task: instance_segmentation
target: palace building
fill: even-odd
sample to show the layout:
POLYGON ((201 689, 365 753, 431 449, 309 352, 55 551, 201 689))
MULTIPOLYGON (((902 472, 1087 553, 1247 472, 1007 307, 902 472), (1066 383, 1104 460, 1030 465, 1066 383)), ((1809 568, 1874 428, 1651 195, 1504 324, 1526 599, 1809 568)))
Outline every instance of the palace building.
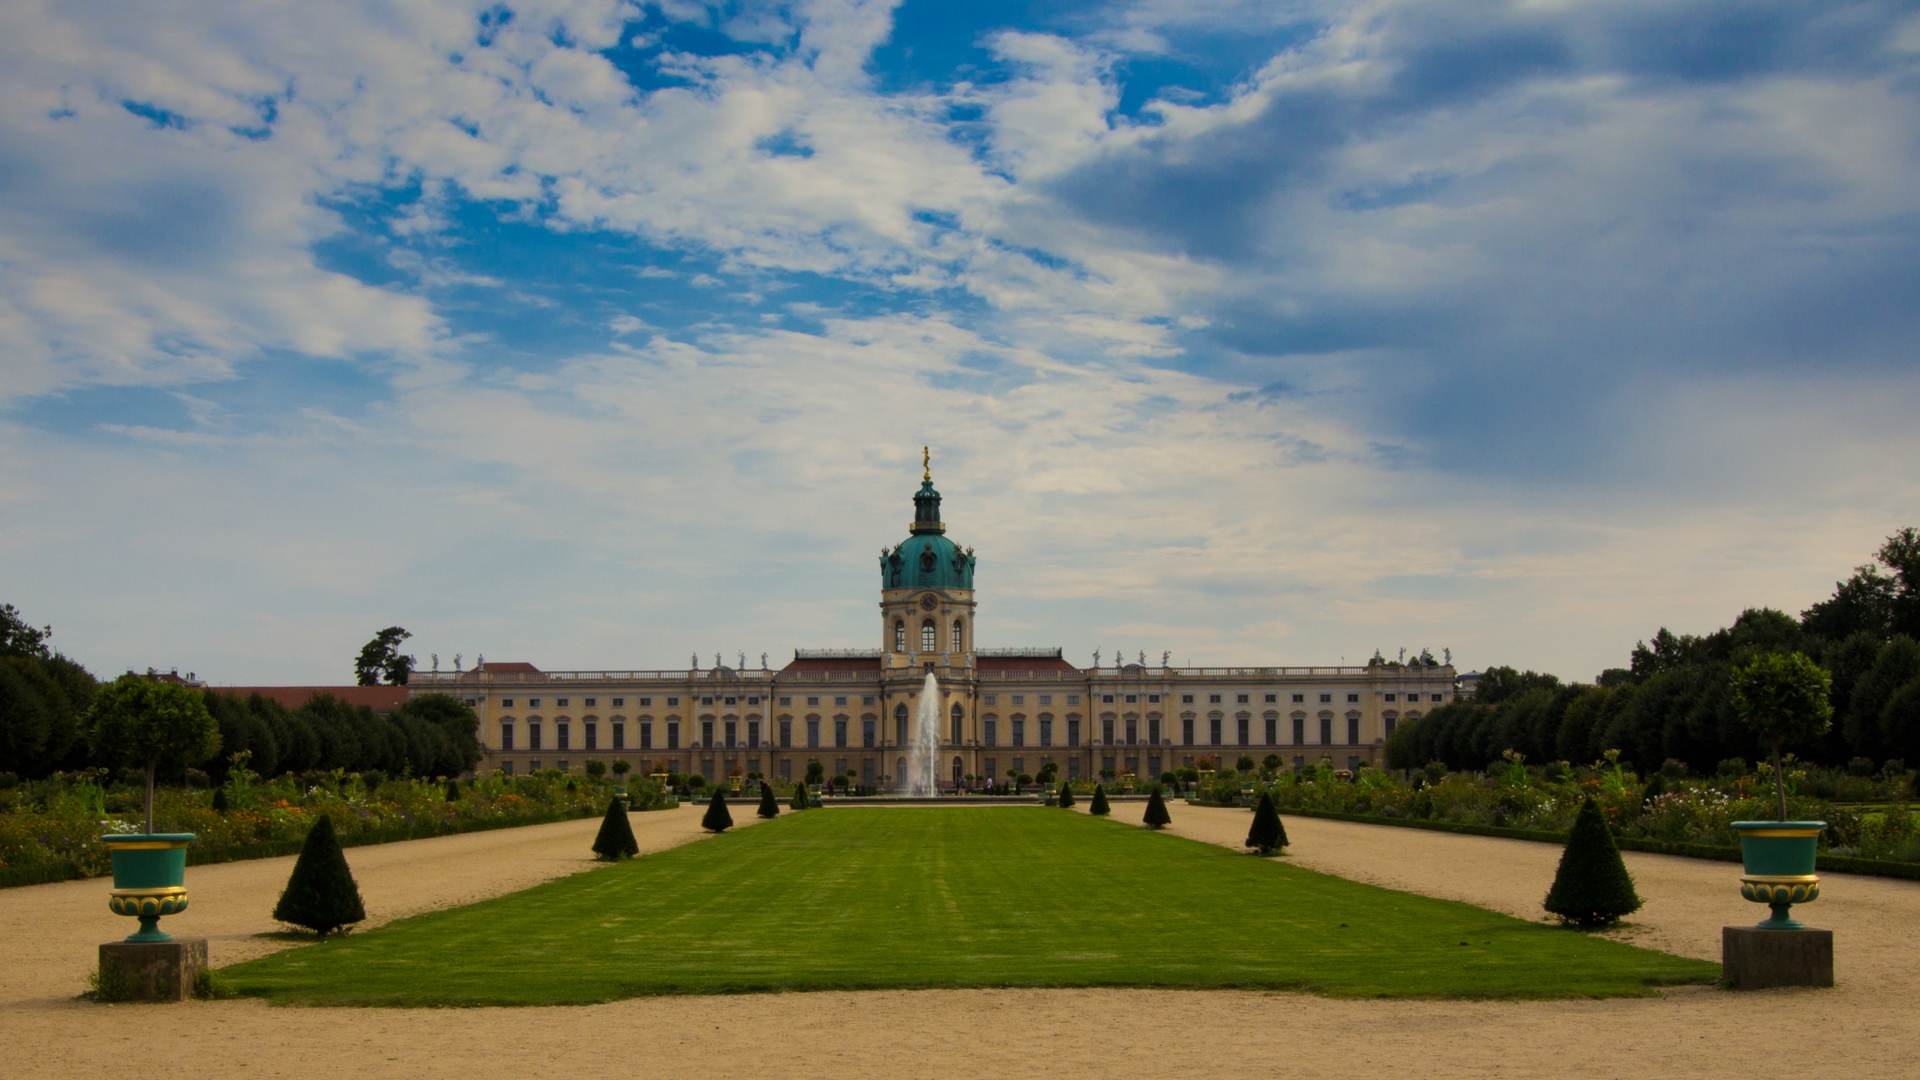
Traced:
POLYGON ((783 668, 714 665, 669 671, 542 671, 528 663, 484 663, 469 672, 413 674, 410 693, 449 693, 471 704, 481 717, 482 770, 577 769, 590 760, 626 759, 643 773, 662 761, 669 770, 719 779, 737 770, 795 780, 817 759, 830 776, 852 772, 872 787, 894 787, 902 781, 926 673, 937 676, 943 727, 941 784, 1036 773, 1050 760, 1070 779, 1108 771, 1148 778, 1207 757, 1231 766, 1243 754, 1260 761, 1273 754, 1297 769, 1325 762, 1341 769, 1381 763, 1382 743, 1397 725, 1455 696, 1452 665, 1185 667, 1131 663, 1077 668, 1056 649, 978 648, 974 552, 948 539, 929 469, 915 497, 910 536, 880 555, 879 648, 868 650, 799 649, 783 668))

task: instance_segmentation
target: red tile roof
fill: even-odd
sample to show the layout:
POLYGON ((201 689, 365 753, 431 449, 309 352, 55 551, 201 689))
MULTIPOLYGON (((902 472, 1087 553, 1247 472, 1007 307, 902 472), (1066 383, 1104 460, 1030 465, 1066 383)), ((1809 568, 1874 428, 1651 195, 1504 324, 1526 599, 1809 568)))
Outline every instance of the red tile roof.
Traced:
POLYGON ((237 695, 243 699, 257 693, 290 709, 302 706, 316 695, 329 694, 351 705, 364 705, 379 713, 395 712, 408 698, 408 688, 404 686, 207 686, 209 692, 237 695))
POLYGON ((879 657, 833 657, 831 658, 815 658, 795 659, 780 670, 782 674, 788 673, 840 671, 878 671, 882 665, 879 657))
POLYGON ((491 674, 541 674, 540 669, 528 662, 487 662, 478 666, 475 670, 491 674))
POLYGON ((977 669, 985 671, 1079 671, 1073 664, 1057 656, 1047 657, 993 657, 981 656, 976 659, 977 669))

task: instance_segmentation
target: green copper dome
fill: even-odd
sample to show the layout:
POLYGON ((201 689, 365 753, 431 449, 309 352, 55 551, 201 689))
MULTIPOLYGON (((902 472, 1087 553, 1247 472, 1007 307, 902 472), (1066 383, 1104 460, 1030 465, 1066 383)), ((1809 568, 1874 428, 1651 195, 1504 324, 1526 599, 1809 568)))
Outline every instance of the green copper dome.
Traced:
POLYGON ((928 475, 914 497, 915 515, 911 537, 881 556, 883 589, 908 588, 972 589, 975 560, 970 551, 963 551, 944 535, 944 526, 940 519, 940 496, 928 475))

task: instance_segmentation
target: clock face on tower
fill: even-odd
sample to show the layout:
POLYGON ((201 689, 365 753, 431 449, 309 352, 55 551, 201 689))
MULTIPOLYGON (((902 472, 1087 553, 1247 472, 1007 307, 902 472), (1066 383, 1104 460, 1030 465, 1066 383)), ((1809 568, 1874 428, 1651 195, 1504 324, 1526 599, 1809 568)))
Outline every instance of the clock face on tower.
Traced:
POLYGON ((925 611, 932 611, 935 607, 937 603, 937 598, 932 594, 924 594, 920 599, 920 606, 925 611))

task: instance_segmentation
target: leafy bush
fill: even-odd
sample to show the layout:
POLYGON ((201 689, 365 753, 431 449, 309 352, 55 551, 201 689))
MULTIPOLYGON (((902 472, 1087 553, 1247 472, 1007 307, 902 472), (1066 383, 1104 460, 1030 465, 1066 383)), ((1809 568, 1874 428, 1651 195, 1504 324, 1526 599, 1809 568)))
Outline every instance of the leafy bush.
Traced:
POLYGON ((600 779, 606 775, 606 763, 598 759, 590 759, 585 766, 585 772, 587 776, 596 780, 600 779))

